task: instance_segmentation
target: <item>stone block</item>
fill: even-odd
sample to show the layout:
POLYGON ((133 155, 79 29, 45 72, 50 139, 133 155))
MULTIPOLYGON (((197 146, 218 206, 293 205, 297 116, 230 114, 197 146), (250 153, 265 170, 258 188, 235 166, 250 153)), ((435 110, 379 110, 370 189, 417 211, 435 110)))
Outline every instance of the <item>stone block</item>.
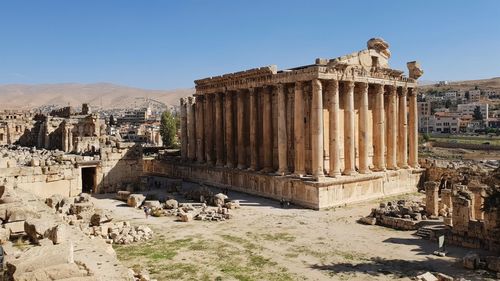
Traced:
POLYGON ((144 195, 140 194, 130 194, 127 200, 127 205, 131 207, 137 208, 140 207, 145 200, 146 198, 144 195))

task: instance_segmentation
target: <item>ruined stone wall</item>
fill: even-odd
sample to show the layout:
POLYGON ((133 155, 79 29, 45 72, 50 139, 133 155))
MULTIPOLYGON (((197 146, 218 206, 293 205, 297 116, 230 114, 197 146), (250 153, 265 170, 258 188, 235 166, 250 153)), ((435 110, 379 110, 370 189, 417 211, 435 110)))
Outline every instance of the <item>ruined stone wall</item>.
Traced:
POLYGON ((43 198, 49 197, 55 194, 59 194, 63 196, 75 196, 80 193, 82 189, 81 186, 80 172, 81 170, 72 165, 61 165, 57 165, 41 167, 34 167, 28 166, 18 167, 0 168, 0 182, 9 185, 15 186, 43 198))
POLYGON ((97 169, 97 187, 98 192, 115 192, 121 189, 129 183, 137 187, 140 182, 140 178, 143 173, 142 148, 138 145, 130 143, 119 143, 117 147, 107 147, 101 148, 100 157, 101 155, 101 164, 97 169))

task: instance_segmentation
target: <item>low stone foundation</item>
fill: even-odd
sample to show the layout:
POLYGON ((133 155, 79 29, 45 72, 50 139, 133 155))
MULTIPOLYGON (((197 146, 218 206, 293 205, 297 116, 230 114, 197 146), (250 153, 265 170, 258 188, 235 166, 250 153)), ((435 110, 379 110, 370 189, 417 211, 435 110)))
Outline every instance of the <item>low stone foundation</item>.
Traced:
POLYGON ((165 160, 150 159, 143 161, 144 175, 158 175, 211 185, 217 187, 222 187, 234 190, 279 200, 283 198, 301 206, 314 209, 323 209, 351 203, 380 198, 386 196, 412 192, 416 191, 423 169, 389 171, 353 176, 343 176, 339 178, 333 178, 325 177, 323 181, 314 181, 310 178, 299 178, 292 176, 285 176, 271 175, 243 170, 229 169, 191 163, 182 163, 165 160))

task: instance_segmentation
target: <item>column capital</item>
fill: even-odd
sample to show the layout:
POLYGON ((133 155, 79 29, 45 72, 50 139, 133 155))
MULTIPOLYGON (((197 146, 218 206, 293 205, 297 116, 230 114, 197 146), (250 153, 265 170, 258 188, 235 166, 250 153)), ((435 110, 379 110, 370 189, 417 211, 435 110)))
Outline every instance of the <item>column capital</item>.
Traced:
POLYGON ((188 105, 192 105, 194 103, 195 99, 195 97, 191 96, 190 95, 187 99, 187 101, 188 105))
POLYGON ((409 96, 416 96, 418 91, 416 91, 416 88, 407 88, 408 97, 409 96))
POLYGON ((180 105, 183 106, 186 104, 186 98, 180 98, 180 105))
POLYGON ((350 80, 345 80, 347 81, 342 81, 346 87, 348 91, 353 89, 350 88, 354 88, 355 84, 355 82, 350 80))
POLYGON ((408 92, 408 89, 405 85, 405 87, 401 87, 401 89, 400 96, 405 97, 403 96, 407 96, 408 92))

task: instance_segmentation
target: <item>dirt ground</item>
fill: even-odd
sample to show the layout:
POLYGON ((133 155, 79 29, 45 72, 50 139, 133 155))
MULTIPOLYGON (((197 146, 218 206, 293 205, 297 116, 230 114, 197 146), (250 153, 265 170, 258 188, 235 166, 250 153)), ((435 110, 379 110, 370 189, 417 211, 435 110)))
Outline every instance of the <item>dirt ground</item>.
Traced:
MULTIPOLYGON (((396 280, 405 280, 427 271, 444 273, 456 277, 464 277, 470 280, 487 280, 485 272, 464 270, 459 261, 470 250, 448 246, 449 257, 438 257, 431 254, 437 247, 436 243, 414 236, 414 231, 398 231, 383 227, 358 224, 357 219, 370 213, 371 208, 378 206, 381 200, 321 211, 315 211, 294 206, 281 208, 279 202, 259 197, 230 191, 229 198, 240 200, 242 209, 231 210, 235 218, 222 222, 191 221, 186 223, 176 221, 175 217, 150 217, 146 219, 142 210, 127 207, 123 202, 103 197, 93 199, 96 207, 113 210, 115 220, 127 220, 134 224, 146 224, 156 232, 154 238, 148 241, 125 246, 115 246, 119 258, 127 267, 148 268, 153 278, 160 280, 396 280)), ((183 188, 196 188, 197 185, 184 183, 183 188)), ((413 198, 422 196, 414 194, 400 197, 413 198)))

